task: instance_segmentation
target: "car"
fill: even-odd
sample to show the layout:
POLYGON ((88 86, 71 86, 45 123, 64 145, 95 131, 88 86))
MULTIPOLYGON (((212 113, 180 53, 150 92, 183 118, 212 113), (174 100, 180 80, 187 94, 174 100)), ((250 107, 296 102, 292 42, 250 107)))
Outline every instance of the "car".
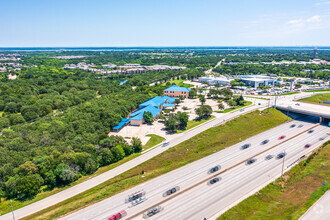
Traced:
POLYGON ((326 138, 322 137, 318 139, 321 141, 325 139, 326 138))
POLYGON ((279 137, 278 140, 279 140, 283 139, 287 136, 283 135, 279 137))
POLYGON ((129 198, 125 199, 125 201, 126 203, 131 202, 138 199, 143 197, 145 194, 144 190, 143 190, 136 192, 133 194, 127 197, 129 198))
POLYGON ((312 129, 307 132, 307 133, 311 133, 315 130, 313 130, 312 129))
POLYGON ((292 128, 296 126, 296 124, 292 124, 291 126, 290 124, 290 128, 292 128))
POLYGON ((209 170, 209 173, 213 173, 218 171, 220 167, 221 166, 216 166, 214 167, 209 170))
POLYGON ((300 106, 300 103, 296 103, 295 105, 300 106))
POLYGON ((131 203, 133 207, 134 206, 137 205, 145 201, 145 198, 141 197, 137 199, 132 201, 131 203))
POLYGON ((174 187, 166 191, 163 195, 164 197, 167 196, 168 196, 178 191, 180 188, 181 187, 178 186, 174 187))
POLYGON ((269 160, 273 158, 275 156, 271 155, 267 155, 265 158, 265 160, 269 160))
POLYGON ((110 218, 109 216, 109 220, 117 220, 121 219, 127 215, 127 212, 124 210, 120 212, 111 216, 110 218))
POLYGON ((248 160, 247 160, 246 164, 249 165, 255 162, 257 160, 253 158, 248 160))
POLYGON ((168 141, 163 141, 162 146, 164 147, 168 145, 169 145, 170 142, 168 141))
POLYGON ((260 143, 263 145, 266 144, 270 141, 267 139, 266 139, 260 143))
POLYGON ((211 184, 213 184, 219 181, 221 179, 217 178, 215 178, 211 180, 208 182, 211 184))
POLYGON ((261 105, 261 103, 258 103, 258 105, 261 105))
POLYGON ((279 159, 283 158, 286 154, 285 152, 281 152, 283 153, 279 153, 277 156, 277 159, 279 159))
POLYGON ((298 125, 299 128, 304 126, 302 125, 304 124, 302 124, 298 125))
POLYGON ((245 144, 242 146, 241 147, 242 150, 246 149, 250 147, 250 144, 245 144))
POLYGON ((143 218, 147 218, 152 216, 158 213, 162 210, 164 209, 160 206, 155 206, 157 207, 154 207, 150 209, 146 212, 144 213, 143 218))
POLYGON ((307 144, 303 147, 308 148, 312 145, 311 144, 307 144))

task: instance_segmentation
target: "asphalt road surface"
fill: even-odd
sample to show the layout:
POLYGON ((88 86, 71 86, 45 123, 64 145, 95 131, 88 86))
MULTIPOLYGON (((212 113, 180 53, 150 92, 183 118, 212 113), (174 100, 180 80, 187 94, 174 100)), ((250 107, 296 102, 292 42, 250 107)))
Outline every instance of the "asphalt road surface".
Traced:
MULTIPOLYGON (((226 183, 225 188, 228 184, 228 190, 221 190, 222 194, 235 193, 239 192, 235 198, 235 201, 243 197, 246 193, 258 188, 261 184, 274 179, 278 173, 277 165, 282 163, 281 161, 273 159, 269 161, 264 161, 265 154, 269 153, 261 153, 271 148, 270 153, 275 154, 283 150, 283 146, 288 153, 286 160, 289 162, 297 157, 296 153, 292 153, 291 148, 296 148, 305 153, 304 144, 298 146, 297 143, 303 141, 309 141, 305 136, 306 131, 315 126, 315 132, 306 135, 314 141, 318 136, 322 136, 325 130, 329 132, 329 128, 318 126, 312 123, 294 121, 276 127, 245 140, 240 143, 166 174, 119 194, 95 204, 63 218, 64 219, 105 219, 115 213, 126 209, 128 214, 127 218, 141 219, 142 215, 134 216, 137 214, 145 209, 155 206, 158 202, 162 202, 160 205, 164 207, 163 211, 155 215, 154 219, 203 219, 202 217, 210 217, 222 210, 223 205, 226 207, 233 202, 229 199, 219 206, 211 206, 216 201, 210 203, 208 199, 218 195, 218 191, 213 190, 226 183), (143 189, 146 193, 146 201, 136 206, 130 207, 130 204, 125 203, 126 196, 143 189), (211 186, 206 184, 213 174, 208 173, 209 169, 218 165, 222 166, 219 172, 222 179, 217 183, 211 186), (233 192, 230 187, 239 184, 245 184, 241 176, 249 174, 246 178, 254 177, 261 180, 257 181, 252 180, 253 184, 249 184, 250 187, 243 187, 247 191, 235 189, 233 192), (179 191, 171 196, 165 198, 163 195, 165 191, 177 186, 181 187, 179 191), (245 165, 245 161, 253 156, 259 154, 257 161, 249 166, 245 165), (252 144, 248 149, 242 150, 241 146, 247 143, 252 144), (270 139, 268 143, 262 146, 261 142, 266 139, 270 139), (281 135, 287 135, 283 140, 277 140, 281 135), (296 124, 295 128, 290 127, 291 124, 296 124), (264 171, 255 177, 256 173, 260 173, 262 169, 264 171), (186 192, 184 192, 191 187, 194 187, 186 192), (208 194, 208 190, 213 191, 208 194), (209 206, 214 208, 209 210, 209 206), (304 126, 299 127, 300 123, 304 126), (259 179, 259 175, 263 177, 259 179), (194 213, 198 212, 192 215, 189 213, 194 213), (200 188, 203 193, 200 193, 200 188)), ((308 150, 312 150, 317 143, 313 144, 308 150)))
MULTIPOLYGON (((31 204, 19 209, 15 210, 15 218, 21 218, 27 216, 56 204, 72 197, 79 194, 104 182, 134 167, 144 162, 161 153, 169 148, 174 146, 212 127, 219 125, 240 115, 259 109, 263 109, 267 106, 267 102, 264 100, 257 100, 263 105, 257 105, 244 108, 244 111, 239 111, 227 113, 220 117, 210 120, 206 122, 201 125, 184 132, 180 135, 175 138, 171 140, 168 146, 164 147, 159 146, 145 153, 140 156, 129 161, 117 167, 99 175, 74 186, 39 201, 31 204)), ((11 212, 1 216, 0 220, 12 220, 12 216, 11 212)))

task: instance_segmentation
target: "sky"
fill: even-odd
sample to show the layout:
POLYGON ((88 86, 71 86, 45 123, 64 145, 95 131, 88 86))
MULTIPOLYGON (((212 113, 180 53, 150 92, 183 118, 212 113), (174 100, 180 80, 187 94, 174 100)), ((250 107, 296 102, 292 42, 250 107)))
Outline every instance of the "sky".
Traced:
POLYGON ((330 46, 330 0, 0 0, 0 47, 111 47, 168 46, 330 46))

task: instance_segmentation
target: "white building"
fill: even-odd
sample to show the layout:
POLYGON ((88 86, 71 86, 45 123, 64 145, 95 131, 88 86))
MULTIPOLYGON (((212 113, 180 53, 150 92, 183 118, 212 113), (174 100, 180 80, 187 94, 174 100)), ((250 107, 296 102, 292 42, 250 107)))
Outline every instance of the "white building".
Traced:
POLYGON ((199 82, 206 82, 210 84, 211 85, 213 85, 217 83, 222 84, 230 84, 230 81, 234 80, 233 79, 220 76, 216 76, 210 75, 212 76, 199 77, 199 82))

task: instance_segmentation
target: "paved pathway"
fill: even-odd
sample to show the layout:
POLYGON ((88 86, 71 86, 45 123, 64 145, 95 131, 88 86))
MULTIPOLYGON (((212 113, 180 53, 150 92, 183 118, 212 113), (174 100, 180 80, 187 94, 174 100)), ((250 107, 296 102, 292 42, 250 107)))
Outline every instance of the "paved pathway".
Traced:
POLYGON ((304 215, 299 218, 299 220, 326 220, 330 219, 330 191, 328 190, 323 196, 310 207, 304 215))

